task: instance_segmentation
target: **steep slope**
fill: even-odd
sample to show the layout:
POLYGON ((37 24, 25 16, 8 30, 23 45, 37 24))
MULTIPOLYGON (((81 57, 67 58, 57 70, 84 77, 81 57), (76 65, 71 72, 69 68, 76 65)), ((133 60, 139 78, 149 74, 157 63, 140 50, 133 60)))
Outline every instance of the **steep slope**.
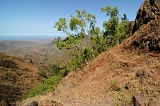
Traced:
POLYGON ((127 39, 123 43, 112 48, 100 54, 97 58, 92 61, 86 66, 71 73, 61 81, 54 92, 49 94, 35 97, 22 102, 20 105, 25 105, 32 101, 38 101, 39 106, 47 105, 49 106, 53 105, 64 106, 121 106, 160 106, 160 0, 145 0, 144 2, 138 11, 137 15, 133 29, 133 35, 127 39))
MULTIPOLYGON (((133 95, 140 95, 141 98, 146 97, 145 101, 149 102, 153 104, 155 100, 158 105, 160 101, 159 91, 160 87, 160 56, 153 54, 137 54, 133 52, 125 52, 118 48, 121 46, 117 46, 105 52, 100 55, 93 61, 88 65, 82 69, 77 71, 70 74, 65 78, 63 80, 58 86, 54 93, 51 93, 45 96, 39 96, 28 100, 23 102, 22 105, 34 100, 39 102, 39 106, 43 106, 46 105, 51 106, 55 101, 64 105, 65 106, 113 106, 114 104, 118 104, 124 106, 132 105, 133 95)), ((140 101, 142 100, 137 100, 140 101)))
POLYGON ((38 67, 32 64, 27 62, 20 58, 10 56, 0 52, 0 106, 4 106, 9 105, 14 106, 16 101, 20 99, 29 89, 43 82, 44 78, 38 75, 38 67))

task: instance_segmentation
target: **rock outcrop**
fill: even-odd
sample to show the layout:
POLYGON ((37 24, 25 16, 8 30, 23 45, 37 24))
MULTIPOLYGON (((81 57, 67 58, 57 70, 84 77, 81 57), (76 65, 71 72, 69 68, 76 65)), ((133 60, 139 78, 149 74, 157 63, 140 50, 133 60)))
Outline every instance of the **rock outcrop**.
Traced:
POLYGON ((141 6, 137 13, 136 20, 135 18, 135 23, 133 29, 133 33, 132 31, 133 35, 142 25, 147 24, 147 23, 152 21, 155 20, 159 20, 160 18, 159 19, 160 13, 160 0, 145 0, 143 4, 141 6))
POLYGON ((129 49, 132 51, 134 49, 139 52, 146 53, 152 52, 156 52, 160 53, 160 0, 145 0, 144 2, 138 11, 137 16, 135 20, 135 21, 132 32, 133 34, 131 38, 124 43, 124 48, 129 49))

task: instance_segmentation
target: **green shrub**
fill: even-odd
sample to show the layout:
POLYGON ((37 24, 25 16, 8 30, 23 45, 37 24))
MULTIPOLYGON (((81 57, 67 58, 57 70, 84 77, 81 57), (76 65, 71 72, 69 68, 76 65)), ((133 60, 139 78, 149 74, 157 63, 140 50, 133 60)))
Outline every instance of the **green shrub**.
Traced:
POLYGON ((42 70, 41 69, 38 73, 39 75, 45 78, 47 78, 47 74, 46 71, 42 70))
POLYGON ((58 75, 60 76, 56 75, 44 81, 44 85, 46 89, 46 91, 50 92, 51 91, 52 91, 62 78, 62 76, 58 75))
POLYGON ((33 97, 39 94, 42 94, 46 89, 44 85, 44 84, 40 85, 39 85, 29 90, 29 91, 25 96, 24 95, 22 99, 25 99, 33 97))
POLYGON ((66 69, 61 69, 60 72, 61 76, 63 77, 67 76, 68 72, 66 69))
POLYGON ((25 99, 33 97, 37 95, 42 94, 45 92, 49 92, 53 90, 54 88, 55 90, 55 86, 59 83, 62 78, 62 76, 58 75, 60 76, 56 75, 50 78, 45 80, 43 84, 37 86, 29 90, 29 91, 25 96, 24 95, 22 99, 25 99))

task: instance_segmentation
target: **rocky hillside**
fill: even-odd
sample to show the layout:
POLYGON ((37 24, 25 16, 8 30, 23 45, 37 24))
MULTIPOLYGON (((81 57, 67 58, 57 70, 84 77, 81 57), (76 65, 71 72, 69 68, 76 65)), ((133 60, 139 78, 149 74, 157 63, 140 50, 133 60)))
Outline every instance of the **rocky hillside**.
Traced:
POLYGON ((42 76, 38 75, 38 67, 32 64, 27 62, 24 60, 20 58, 10 56, 0 52, 0 106, 7 106, 9 105, 14 106, 16 101, 20 99, 22 96, 23 95, 28 92, 29 89, 32 88, 37 85, 43 82, 44 78, 42 76))
POLYGON ((78 70, 71 73, 63 79, 54 92, 48 94, 35 97, 19 103, 20 106, 25 106, 23 105, 29 104, 34 101, 41 106, 47 105, 48 106, 83 106, 160 106, 160 0, 145 0, 144 2, 138 11, 136 19, 133 26, 133 35, 127 39, 121 44, 114 47, 100 54, 97 58, 92 61, 87 65, 81 69, 76 69, 78 70))

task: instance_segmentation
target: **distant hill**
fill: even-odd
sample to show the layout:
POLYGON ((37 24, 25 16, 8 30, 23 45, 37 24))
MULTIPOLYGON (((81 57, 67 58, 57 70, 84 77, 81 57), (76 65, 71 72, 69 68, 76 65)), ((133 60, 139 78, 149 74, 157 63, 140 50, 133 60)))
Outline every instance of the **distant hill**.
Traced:
POLYGON ((54 43, 54 40, 52 39, 50 40, 44 40, 26 41, 0 41, 0 52, 2 52, 10 55, 19 57, 23 58, 29 62, 35 64, 41 68, 39 69, 43 69, 45 70, 49 69, 50 66, 58 61, 62 63, 61 65, 64 65, 66 62, 68 58, 67 59, 66 54, 65 50, 64 52, 59 50, 54 43))
POLYGON ((28 92, 29 89, 37 85, 42 83, 44 79, 42 76, 38 75, 38 67, 20 58, 11 56, 5 54, 0 52, 0 106, 4 106, 9 105, 14 106, 16 101, 20 99, 22 96, 23 95, 28 92))
POLYGON ((81 69, 75 71, 66 76, 57 87, 54 93, 50 93, 45 95, 41 95, 24 101, 20 103, 21 106, 25 105, 33 101, 37 101, 40 106, 46 105, 49 106, 55 105, 62 106, 160 106, 160 0, 145 0, 138 11, 136 19, 133 23, 132 36, 127 39, 121 44, 117 45, 114 47, 100 54, 97 58, 92 61, 87 65, 81 69))

